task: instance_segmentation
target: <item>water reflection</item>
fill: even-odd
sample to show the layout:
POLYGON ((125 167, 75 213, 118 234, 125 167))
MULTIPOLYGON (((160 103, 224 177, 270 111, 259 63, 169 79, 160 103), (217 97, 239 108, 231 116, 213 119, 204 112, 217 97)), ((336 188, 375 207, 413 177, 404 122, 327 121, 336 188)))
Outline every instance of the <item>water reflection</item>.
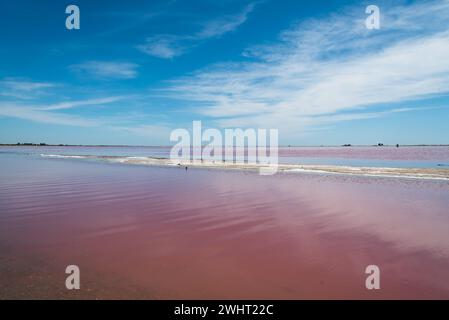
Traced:
POLYGON ((5 154, 0 156, 0 248, 3 256, 17 258, 16 266, 26 264, 36 259, 40 262, 20 275, 6 269, 2 271, 3 296, 27 295, 31 297, 60 296, 58 267, 76 262, 90 281, 91 292, 78 293, 83 297, 234 298, 449 298, 449 203, 447 182, 304 174, 265 176, 247 172, 195 169, 187 171, 176 168, 139 167, 123 165, 60 160, 5 154), (382 271, 382 290, 374 295, 364 288, 364 268, 370 264, 378 264, 382 271), (19 279, 29 272, 40 275, 44 272, 51 284, 46 292, 28 287, 19 279))

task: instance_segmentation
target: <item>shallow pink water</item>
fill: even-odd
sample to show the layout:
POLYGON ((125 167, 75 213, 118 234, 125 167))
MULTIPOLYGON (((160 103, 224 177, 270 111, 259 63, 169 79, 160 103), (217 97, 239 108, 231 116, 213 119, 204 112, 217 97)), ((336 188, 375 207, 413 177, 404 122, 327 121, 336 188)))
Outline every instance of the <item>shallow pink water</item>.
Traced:
POLYGON ((371 299, 384 298, 449 298, 449 183, 440 181, 410 180, 298 174, 280 174, 273 176, 260 176, 252 172, 129 166, 71 160, 45 159, 20 155, 2 155, 0 162, 0 298, 249 298, 258 299, 353 298, 371 299), (75 292, 64 289, 65 266, 76 263, 81 269, 81 290, 75 292), (365 288, 365 266, 377 264, 381 271, 381 290, 369 291, 365 288))
POLYGON ((401 146, 398 148, 394 146, 372 147, 373 146, 360 147, 299 147, 283 148, 280 154, 286 156, 309 157, 327 157, 367 159, 396 160, 440 160, 445 161, 449 160, 449 146, 401 146))

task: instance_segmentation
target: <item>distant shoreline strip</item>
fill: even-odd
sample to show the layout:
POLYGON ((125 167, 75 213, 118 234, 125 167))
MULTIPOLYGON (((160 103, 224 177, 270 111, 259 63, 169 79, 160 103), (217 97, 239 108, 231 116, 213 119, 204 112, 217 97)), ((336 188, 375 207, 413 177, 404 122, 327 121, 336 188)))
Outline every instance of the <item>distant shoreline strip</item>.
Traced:
MULTIPOLYGON (((285 164, 278 164, 278 171, 288 173, 313 173, 380 177, 420 179, 443 180, 449 180, 449 169, 445 168, 398 168, 376 167, 355 167, 351 166, 319 165, 285 164)), ((86 159, 125 164, 136 165, 161 166, 178 167, 207 168, 247 170, 257 170, 263 167, 268 167, 266 164, 204 160, 192 160, 159 158, 155 157, 121 156, 72 155, 53 154, 40 154, 41 157, 59 159, 86 159)))

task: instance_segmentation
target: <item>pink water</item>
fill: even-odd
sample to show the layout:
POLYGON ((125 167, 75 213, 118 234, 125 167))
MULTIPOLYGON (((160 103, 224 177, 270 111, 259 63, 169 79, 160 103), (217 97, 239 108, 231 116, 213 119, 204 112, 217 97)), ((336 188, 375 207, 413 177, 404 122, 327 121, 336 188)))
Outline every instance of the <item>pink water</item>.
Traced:
POLYGON ((1 154, 0 162, 0 298, 7 298, 239 298, 262 299, 347 298, 375 299, 380 298, 449 298, 449 182, 436 181, 300 174, 280 174, 273 176, 260 176, 255 172, 145 167, 72 160, 48 159, 22 154, 1 154), (81 291, 65 290, 65 266, 77 264, 81 271, 81 291), (368 291, 365 287, 365 267, 372 264, 378 265, 381 271, 381 289, 368 291))
MULTIPOLYGON (((386 146, 382 147, 372 146, 358 146, 354 147, 279 147, 279 163, 286 163, 337 165, 364 166, 414 167, 432 167, 445 166, 449 167, 449 146, 401 146, 398 148, 394 146, 386 146)), ((0 147, 0 154, 8 153, 33 154, 95 155, 108 156, 148 156, 166 158, 170 156, 171 147, 134 147, 130 146, 104 147, 88 147, 84 146, 74 147, 60 147, 56 146, 38 147, 15 147, 0 147)))

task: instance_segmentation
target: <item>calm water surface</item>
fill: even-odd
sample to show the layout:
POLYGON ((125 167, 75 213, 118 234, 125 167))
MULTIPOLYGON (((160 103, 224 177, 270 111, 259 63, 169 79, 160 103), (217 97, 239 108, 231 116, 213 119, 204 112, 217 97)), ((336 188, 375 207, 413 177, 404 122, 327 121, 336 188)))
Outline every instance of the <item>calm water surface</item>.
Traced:
MULTIPOLYGON (((449 182, 437 181, 304 174, 278 174, 274 176, 260 176, 254 172, 133 166, 74 160, 51 159, 35 156, 43 151, 30 152, 17 149, 15 153, 1 152, 0 158, 0 298, 255 298, 268 299, 337 298, 449 298, 449 182), (75 292, 64 289, 65 266, 77 264, 81 270, 81 290, 75 292), (381 270, 381 290, 373 292, 365 289, 365 266, 377 264, 381 270)), ((416 153, 414 159, 418 161, 447 160, 447 149, 435 151, 430 148, 428 153, 416 153)), ((325 150, 321 156, 345 157, 347 151, 325 150)), ((410 160, 389 150, 385 160, 410 160)), ((302 149, 293 155, 306 158, 310 149, 302 149)), ((356 151, 366 159, 374 152, 360 149, 356 151)), ((64 148, 55 151, 52 147, 48 153, 73 152, 64 148)), ((408 154, 414 154, 414 149, 408 149, 408 154)))
MULTIPOLYGON (((330 165, 360 166, 383 167, 428 168, 449 167, 449 146, 406 146, 397 148, 388 146, 380 147, 371 147, 283 147, 279 148, 279 162, 286 164, 307 164, 330 165)), ((171 147, 135 147, 131 146, 105 147, 58 147, 54 146, 42 147, 15 147, 0 147, 0 154, 9 153, 28 154, 38 156, 41 154, 72 155, 122 156, 147 156, 154 157, 169 158, 171 147)))

